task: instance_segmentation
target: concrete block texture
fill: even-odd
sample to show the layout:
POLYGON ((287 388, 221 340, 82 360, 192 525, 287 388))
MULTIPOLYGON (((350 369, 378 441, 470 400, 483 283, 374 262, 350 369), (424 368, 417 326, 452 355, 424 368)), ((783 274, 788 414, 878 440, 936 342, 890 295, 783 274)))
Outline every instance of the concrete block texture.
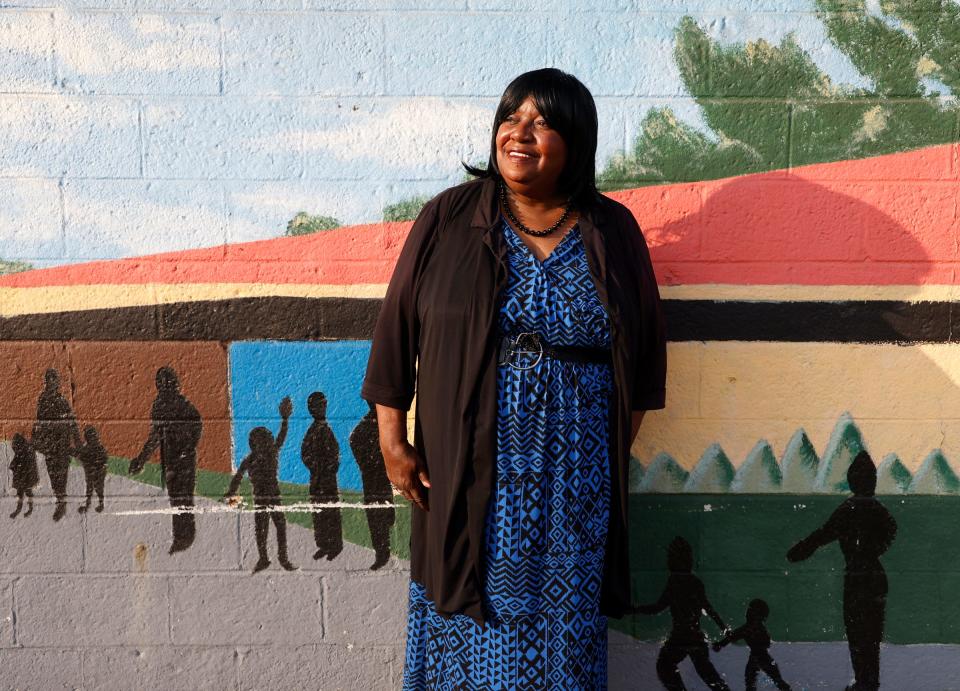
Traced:
POLYGON ((240 690, 309 688, 324 691, 376 691, 399 688, 398 664, 395 649, 388 647, 370 647, 320 644, 286 648, 260 647, 241 650, 238 675, 240 690))
POLYGON ((122 255, 133 255, 222 244, 225 238, 226 216, 221 186, 213 182, 201 182, 150 180, 105 180, 67 180, 64 185, 65 231, 66 256, 75 260, 87 260, 122 255))
POLYGON ((383 20, 377 15, 345 13, 299 13, 295 14, 237 14, 224 17, 224 91, 228 94, 259 95, 358 95, 379 93, 383 85, 383 20))
POLYGON ((0 668, 2 668, 2 688, 29 691, 73 691, 80 688, 83 677, 83 665, 82 654, 79 650, 61 649, 17 648, 0 648, 0 668))
POLYGON ((144 175, 161 178, 270 179, 298 178, 302 172, 302 141, 299 109, 296 102, 277 99, 200 98, 196 99, 151 99, 144 104, 144 175))
POLYGON ((409 578, 405 573, 386 571, 375 575, 333 574, 324 578, 324 583, 327 606, 325 611, 327 631, 326 640, 355 645, 368 644, 394 645, 403 643, 407 614, 409 578))
POLYGON ((0 92, 31 93, 46 93, 54 91, 54 74, 51 62, 53 43, 53 16, 51 12, 14 10, 0 10, 0 92))
POLYGON ((88 648, 83 650, 84 688, 95 689, 122 689, 134 686, 138 689, 157 691, 192 691, 196 689, 227 690, 236 689, 238 653, 234 647, 199 648, 174 646, 161 647, 88 648))
POLYGON ((499 96, 508 81, 521 72, 543 66, 547 59, 548 20, 541 14, 492 13, 488 14, 438 14, 400 15, 387 24, 385 37, 386 57, 386 92, 391 95, 444 95, 499 96), (464 46, 492 45, 498 45, 499 51, 485 54, 485 59, 478 61, 475 54, 464 46), (425 52, 430 52, 431 60, 421 59, 425 52), (502 40, 509 35, 510 41, 502 40))
POLYGON ((90 12, 70 11, 56 12, 57 40, 57 65, 60 86, 67 92, 98 94, 216 94, 220 92, 221 63, 220 58, 220 30, 215 17, 207 15, 90 12))
POLYGON ((140 175, 139 131, 137 105, 133 100, 118 98, 93 99, 80 96, 59 94, 55 95, 0 95, 0 149, 4 152, 0 160, 0 175, 7 177, 55 177, 63 175, 101 177, 126 177, 140 175))
POLYGON ((170 593, 170 630, 173 643, 187 645, 295 645, 312 644, 323 639, 324 633, 322 609, 324 605, 322 582, 318 576, 308 574, 269 571, 256 574, 236 573, 217 575, 172 576, 168 578, 170 593))
POLYGON ((17 643, 25 647, 113 646, 130 645, 162 645, 170 642, 168 615, 168 579, 149 575, 137 575, 133 577, 83 575, 25 575, 18 578, 14 585, 14 595, 17 643))

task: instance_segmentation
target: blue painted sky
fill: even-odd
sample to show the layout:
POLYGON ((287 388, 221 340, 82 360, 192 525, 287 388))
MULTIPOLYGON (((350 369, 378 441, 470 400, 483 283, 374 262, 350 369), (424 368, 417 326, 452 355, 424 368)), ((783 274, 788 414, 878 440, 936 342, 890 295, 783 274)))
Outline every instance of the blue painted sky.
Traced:
POLYGON ((308 484, 310 475, 300 459, 300 445, 312 420, 306 408, 307 397, 314 391, 322 391, 328 399, 327 419, 339 443, 340 449, 339 483, 342 488, 357 490, 362 489, 359 470, 349 447, 349 435, 369 407, 359 396, 359 388, 364 374, 370 346, 370 341, 338 341, 334 342, 235 342, 230 345, 229 358, 233 425, 232 432, 234 469, 249 451, 248 436, 250 429, 266 425, 275 435, 280 426, 278 406, 284 396, 290 396, 294 405, 287 439, 280 456, 280 480, 308 484))

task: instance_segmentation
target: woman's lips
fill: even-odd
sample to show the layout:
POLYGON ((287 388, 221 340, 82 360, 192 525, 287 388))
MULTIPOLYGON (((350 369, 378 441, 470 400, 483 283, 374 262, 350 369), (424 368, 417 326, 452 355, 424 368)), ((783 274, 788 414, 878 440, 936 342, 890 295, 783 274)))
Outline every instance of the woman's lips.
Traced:
POLYGON ((537 157, 534 155, 521 152, 508 152, 507 157, 512 161, 519 163, 523 163, 535 161, 537 157))

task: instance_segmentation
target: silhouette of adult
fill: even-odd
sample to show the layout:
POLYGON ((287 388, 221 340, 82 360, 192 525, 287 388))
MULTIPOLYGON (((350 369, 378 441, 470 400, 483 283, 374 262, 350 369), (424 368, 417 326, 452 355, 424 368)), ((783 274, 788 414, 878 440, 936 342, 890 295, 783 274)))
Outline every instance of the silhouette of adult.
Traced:
MULTIPOLYGON (((157 395, 152 405, 150 431, 141 451, 130 463, 128 471, 132 475, 141 472, 148 459, 159 446, 162 478, 168 494, 171 506, 175 508, 189 509, 193 508, 197 457, 196 452, 202 431, 202 423, 199 412, 181 392, 178 378, 173 368, 164 366, 156 372, 157 395)), ((195 539, 195 518, 192 512, 176 513, 172 518, 173 539, 169 550, 171 554, 189 548, 195 539)))
POLYGON ((854 495, 841 504, 823 525, 791 548, 786 556, 790 562, 806 560, 820 547, 838 541, 846 563, 843 596, 843 615, 855 682, 847 687, 847 691, 874 691, 879 688, 879 653, 883 632, 888 585, 885 571, 879 559, 893 543, 897 528, 894 518, 874 496, 877 479, 876 467, 867 451, 861 451, 850 465, 846 478, 854 495))
POLYGON ((383 456, 380 449, 378 428, 374 403, 369 405, 369 410, 350 434, 349 443, 360 470, 363 487, 363 499, 365 504, 384 503, 392 508, 366 508, 366 516, 376 558, 370 570, 378 570, 390 560, 390 530, 395 520, 395 511, 392 507, 392 488, 386 473, 383 456))
POLYGON ((632 611, 642 614, 656 614, 669 608, 672 619, 672 629, 658 656, 656 665, 657 675, 664 687, 669 691, 682 691, 686 688, 678 670, 679 663, 689 656, 697 673, 711 691, 730 691, 728 686, 710 661, 706 636, 701 627, 701 617, 706 613, 726 635, 730 633, 727 627, 707 598, 703 582, 692 572, 694 561, 692 548, 688 541, 678 535, 668 546, 667 562, 670 573, 664 589, 657 601, 651 604, 634 606, 632 611))
POLYGON ((35 451, 43 454, 52 489, 56 499, 56 504, 53 519, 58 522, 66 512, 66 496, 71 450, 80 446, 80 435, 78 423, 70 404, 60 391, 61 382, 59 372, 52 368, 46 370, 44 377, 44 388, 39 397, 37 406, 36 419, 32 432, 32 440, 35 451))
MULTIPOLYGON (((310 472, 309 492, 312 502, 322 504, 339 502, 339 492, 337 476, 339 466, 339 445, 326 419, 326 398, 322 392, 317 391, 309 394, 307 406, 313 420, 301 444, 301 460, 310 472)), ((339 508, 321 508, 312 514, 316 549, 313 558, 318 559, 325 556, 327 560, 333 560, 343 549, 341 513, 339 508)))

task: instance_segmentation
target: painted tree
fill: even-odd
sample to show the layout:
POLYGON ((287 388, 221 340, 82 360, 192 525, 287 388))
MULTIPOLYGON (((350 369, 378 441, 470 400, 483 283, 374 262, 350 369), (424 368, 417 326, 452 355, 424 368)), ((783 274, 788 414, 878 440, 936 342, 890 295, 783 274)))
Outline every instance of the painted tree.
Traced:
POLYGON ((872 83, 871 89, 834 84, 789 33, 777 47, 762 39, 744 44, 723 45, 711 39, 692 17, 684 17, 676 28, 674 55, 687 91, 694 97, 713 136, 680 121, 668 106, 650 109, 631 150, 611 160, 598 177, 600 189, 613 190, 671 181, 712 179, 805 164, 861 158, 955 141, 960 105, 957 98, 946 98, 939 84, 960 96, 960 5, 950 0, 880 0, 881 14, 873 13, 865 0, 816 0, 817 15, 825 26, 830 40, 872 83))
POLYGON ((342 225, 339 220, 331 216, 315 215, 311 215, 306 212, 300 211, 288 222, 285 234, 287 236, 298 236, 310 234, 320 231, 330 230, 338 228, 342 225))
POLYGON ((16 273, 27 271, 34 267, 28 262, 7 260, 0 258, 0 275, 16 273))

